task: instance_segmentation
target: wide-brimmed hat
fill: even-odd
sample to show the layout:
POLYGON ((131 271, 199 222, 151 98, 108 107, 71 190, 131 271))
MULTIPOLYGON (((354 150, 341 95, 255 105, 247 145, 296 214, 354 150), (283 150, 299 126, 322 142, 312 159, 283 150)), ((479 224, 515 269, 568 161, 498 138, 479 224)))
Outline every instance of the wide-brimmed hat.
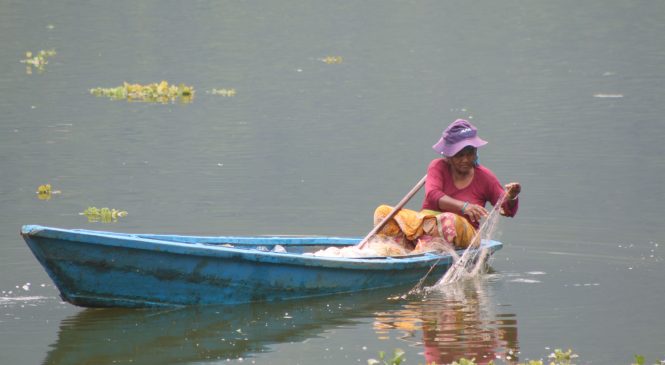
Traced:
POLYGON ((465 147, 468 146, 472 146, 477 148, 483 146, 489 142, 482 139, 477 136, 477 128, 466 120, 462 119, 457 119, 444 130, 441 139, 432 147, 435 151, 447 157, 452 157, 465 147))

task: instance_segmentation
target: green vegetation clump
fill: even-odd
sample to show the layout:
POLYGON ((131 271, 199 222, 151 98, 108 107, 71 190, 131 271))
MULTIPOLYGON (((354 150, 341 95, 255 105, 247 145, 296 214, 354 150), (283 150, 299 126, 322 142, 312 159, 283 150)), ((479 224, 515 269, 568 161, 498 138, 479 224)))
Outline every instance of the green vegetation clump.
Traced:
MULTIPOLYGON (((644 356, 642 355, 634 354, 635 363, 630 364, 632 365, 644 365, 646 364, 644 356)), ((653 364, 656 365, 665 365, 665 360, 660 360, 658 364, 653 364)))
POLYGON ((193 86, 187 86, 181 83, 180 85, 169 84, 166 80, 159 83, 154 83, 145 85, 137 84, 131 84, 124 82, 122 86, 111 88, 94 88, 90 90, 91 95, 108 97, 115 100, 124 99, 131 101, 153 102, 164 103, 174 102, 179 99, 182 103, 188 103, 192 101, 195 92, 193 86))
MULTIPOLYGON (((572 348, 565 351, 556 348, 555 351, 548 356, 549 362, 547 363, 543 362, 543 360, 530 360, 527 362, 516 364, 519 365, 575 365, 571 362, 579 356, 573 353, 572 348)), ((379 360, 373 359, 369 359, 367 362, 368 365, 400 365, 404 360, 404 352, 400 349, 396 349, 392 358, 387 360, 383 351, 379 352, 379 360)), ((468 359, 463 358, 446 365, 477 365, 474 359, 468 359)), ((645 365, 645 358, 641 355, 634 355, 635 363, 631 363, 630 365, 645 365)), ((665 365, 665 359, 656 364, 653 365, 665 365)), ((494 365, 494 361, 490 361, 487 365, 494 365)), ((435 365, 434 362, 428 365, 435 365)))
POLYGON ((405 352, 400 348, 394 350, 393 357, 389 359, 386 358, 386 354, 383 351, 379 352, 379 360, 374 359, 370 359, 367 361, 368 365, 400 365, 405 359, 405 352))
POLYGON ((323 62, 327 64, 341 64, 343 61, 343 57, 339 56, 326 56, 326 57, 319 59, 323 62))
POLYGON ((52 190, 52 188, 51 184, 44 184, 39 186, 36 192, 38 199, 43 200, 50 200, 52 197, 52 195, 62 193, 58 190, 52 190))
POLYGON ((50 50, 41 50, 35 55, 30 51, 26 52, 26 58, 19 62, 27 64, 26 71, 27 75, 32 73, 32 67, 35 67, 39 72, 43 72, 46 64, 48 64, 48 58, 56 55, 56 51, 52 49, 50 50))
POLYGON ((124 217, 128 215, 128 212, 119 210, 106 208, 98 208, 94 207, 89 207, 79 214, 87 217, 89 222, 97 222, 108 223, 117 222, 118 218, 124 217))

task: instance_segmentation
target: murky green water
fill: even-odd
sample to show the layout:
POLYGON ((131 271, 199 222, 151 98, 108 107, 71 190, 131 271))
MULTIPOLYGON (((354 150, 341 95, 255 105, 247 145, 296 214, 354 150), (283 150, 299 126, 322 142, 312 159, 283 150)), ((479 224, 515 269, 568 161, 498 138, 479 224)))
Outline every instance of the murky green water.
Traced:
POLYGON ((0 1, 0 364, 195 364, 204 363, 339 364, 364 363, 382 351, 404 348, 408 365, 461 357, 531 359, 546 356, 555 348, 574 348, 584 363, 630 363, 633 353, 645 354, 649 363, 665 357, 664 285, 662 204, 665 200, 664 143, 665 3, 641 1, 479 1, 357 1, 27 2, 0 1), (470 117, 490 143, 481 152, 481 162, 493 169, 502 181, 521 181, 523 188, 519 217, 501 222, 499 239, 507 245, 493 260, 494 273, 475 283, 422 297, 388 301, 403 292, 376 293, 279 304, 158 311, 84 310, 59 301, 57 291, 17 233, 23 224, 150 233, 364 235, 370 228, 373 208, 380 203, 394 204, 423 176, 442 128, 457 117, 470 117), (158 104, 109 100, 88 94, 92 87, 116 87, 125 82, 147 84, 164 80, 194 86, 196 93, 191 103, 158 104), (78 213, 91 206, 123 209, 129 214, 112 224, 92 223, 78 213), (55 49, 43 71, 26 72, 25 52, 55 49), (60 192, 47 200, 37 199, 36 188, 47 183, 60 192), (236 90, 235 96, 213 94, 214 89, 236 90))

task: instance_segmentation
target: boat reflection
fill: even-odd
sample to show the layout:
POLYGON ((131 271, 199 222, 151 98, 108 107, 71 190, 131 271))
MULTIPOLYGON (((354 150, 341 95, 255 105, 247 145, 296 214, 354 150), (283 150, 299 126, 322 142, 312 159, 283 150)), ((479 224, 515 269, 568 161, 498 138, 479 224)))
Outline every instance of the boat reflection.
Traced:
POLYGON ((371 318, 377 308, 398 308, 400 303, 387 303, 388 296, 406 292, 409 288, 398 288, 319 298, 267 303, 259 303, 229 306, 205 306, 176 308, 168 310, 114 309, 86 309, 62 321, 57 339, 43 363, 48 365, 71 364, 116 364, 120 363, 153 364, 185 363, 244 358, 257 353, 271 351, 268 346, 281 343, 301 341, 318 336, 330 328, 357 323, 361 319, 371 318))
POLYGON ((399 310, 376 313, 374 328, 380 338, 388 339, 392 336, 398 337, 415 347, 422 347, 425 363, 449 364, 463 357, 467 359, 475 358, 477 364, 485 364, 498 359, 508 364, 516 364, 518 360, 517 320, 514 313, 497 313, 497 308, 491 301, 491 294, 488 289, 487 276, 450 285, 440 288, 430 288, 419 300, 410 300, 399 310))
POLYGON ((331 296, 322 298, 226 306, 200 306, 157 310, 153 309, 86 309, 62 321, 57 339, 43 363, 51 365, 70 364, 114 364, 123 363, 148 364, 192 363, 253 357, 257 353, 273 351, 276 344, 295 343, 320 336, 327 331, 342 326, 354 326, 372 319, 375 332, 379 339, 397 338, 423 353, 424 363, 448 364, 461 358, 475 358, 478 364, 485 364, 497 358, 508 364, 516 364, 518 359, 517 324, 514 313, 497 313, 496 305, 492 304, 489 286, 482 279, 453 285, 440 290, 430 290, 424 294, 389 300, 409 291, 410 287, 402 287, 370 292, 331 296))

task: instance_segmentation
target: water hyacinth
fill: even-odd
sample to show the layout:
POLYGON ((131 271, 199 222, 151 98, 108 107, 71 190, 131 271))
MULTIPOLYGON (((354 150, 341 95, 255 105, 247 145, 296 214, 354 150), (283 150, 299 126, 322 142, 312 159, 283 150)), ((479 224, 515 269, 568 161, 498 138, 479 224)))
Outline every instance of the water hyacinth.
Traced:
POLYGON ((122 86, 111 88, 94 88, 90 90, 91 95, 108 97, 115 100, 126 99, 130 101, 155 102, 164 103, 173 102, 179 99, 182 103, 188 103, 192 101, 195 92, 192 86, 169 84, 166 80, 159 83, 154 83, 145 85, 137 84, 131 84, 124 82, 122 86))
POLYGON ((27 57, 19 62, 27 64, 26 71, 27 75, 32 73, 32 67, 35 67, 39 72, 43 72, 46 64, 48 64, 48 58, 56 55, 56 51, 53 49, 49 50, 41 50, 35 55, 29 50, 25 55, 27 57))
POLYGON ((44 184, 39 186, 36 192, 38 199, 43 200, 49 200, 51 199, 53 194, 57 194, 62 193, 58 190, 52 190, 52 188, 51 184, 44 184))
MULTIPOLYGON (((550 362, 544 362, 542 359, 538 360, 529 360, 526 362, 520 362, 515 365, 575 365, 572 361, 580 357, 570 349, 564 351, 560 349, 557 349, 548 356, 550 362)), ((379 360, 375 359, 366 360, 368 365, 399 365, 405 360, 404 353, 401 349, 396 349, 393 358, 386 358, 386 355, 384 351, 379 352, 379 360)), ((461 358, 450 363, 442 364, 440 365, 478 365, 475 358, 469 359, 461 358)), ((643 355, 634 354, 635 362, 629 365, 647 365, 645 358, 643 355)), ((661 360, 657 363, 652 364, 654 365, 665 365, 665 360, 661 360)), ((491 360, 486 365, 495 365, 495 361, 491 360)), ((437 365, 438 363, 431 362, 426 365, 437 365)))
POLYGON ((369 359, 367 362, 368 365, 400 365, 405 359, 405 352, 401 349, 398 348, 394 350, 392 358, 386 357, 386 353, 382 351, 379 354, 379 359, 369 359))
POLYGON ((343 62, 343 58, 340 56, 326 56, 326 57, 319 59, 323 62, 327 64, 340 64, 343 62))
POLYGON ((50 184, 43 184, 38 187, 37 194, 51 194, 52 190, 52 188, 50 184))
POLYGON ((117 222, 118 218, 124 217, 128 215, 128 212, 114 209, 105 208, 96 208, 95 206, 86 208, 83 212, 79 213, 79 215, 83 215, 87 217, 89 222, 99 222, 106 223, 117 222))

